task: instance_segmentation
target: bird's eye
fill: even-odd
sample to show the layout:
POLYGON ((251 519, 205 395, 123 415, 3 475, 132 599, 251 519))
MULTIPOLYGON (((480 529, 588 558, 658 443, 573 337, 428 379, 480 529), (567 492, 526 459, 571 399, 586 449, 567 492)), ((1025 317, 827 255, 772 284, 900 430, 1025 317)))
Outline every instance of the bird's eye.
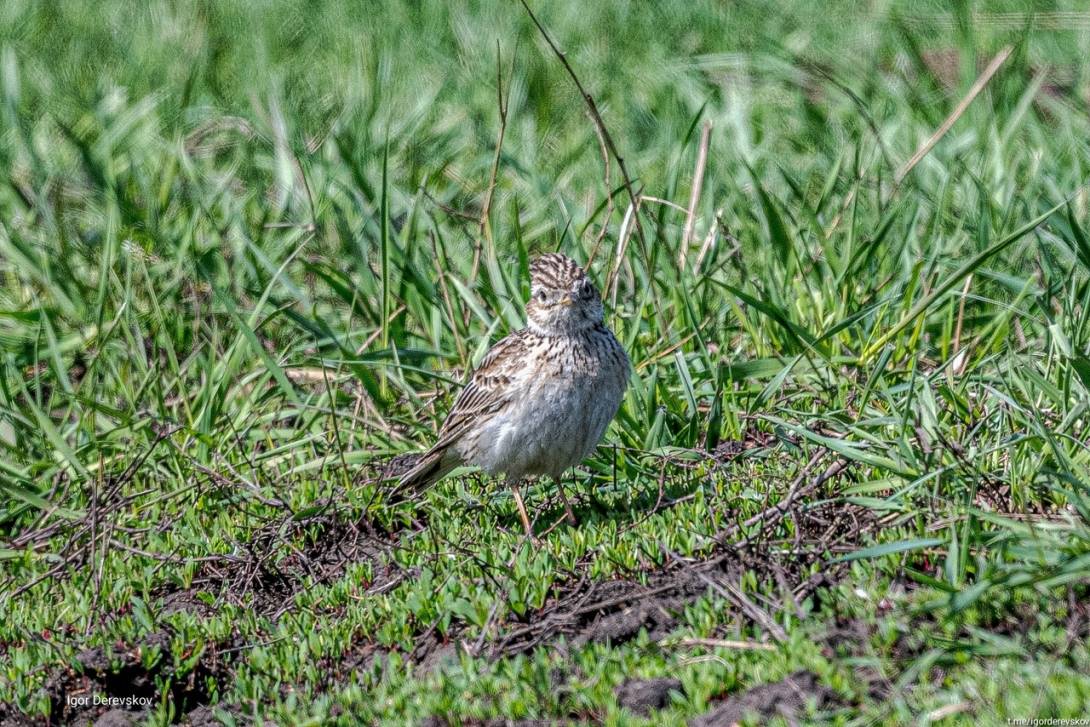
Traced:
POLYGON ((547 299, 547 296, 544 290, 539 290, 535 295, 536 300, 541 303, 545 303, 547 299))

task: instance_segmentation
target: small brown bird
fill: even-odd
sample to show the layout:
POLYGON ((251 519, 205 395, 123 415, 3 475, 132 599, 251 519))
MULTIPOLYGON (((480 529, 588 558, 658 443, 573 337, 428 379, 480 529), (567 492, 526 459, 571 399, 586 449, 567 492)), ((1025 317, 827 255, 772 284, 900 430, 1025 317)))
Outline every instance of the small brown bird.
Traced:
POLYGON ((557 483, 569 522, 576 521, 559 481, 564 471, 578 464, 592 452, 620 406, 628 381, 631 365, 621 345, 603 321, 603 307, 598 291, 583 269, 565 255, 553 253, 538 257, 530 264, 531 298, 526 306, 528 325, 502 339, 490 350, 459 395, 440 430, 438 440, 401 479, 398 489, 424 490, 460 465, 476 465, 490 474, 504 473, 512 489, 526 535, 532 536, 532 527, 517 484, 528 475, 548 475, 557 483))

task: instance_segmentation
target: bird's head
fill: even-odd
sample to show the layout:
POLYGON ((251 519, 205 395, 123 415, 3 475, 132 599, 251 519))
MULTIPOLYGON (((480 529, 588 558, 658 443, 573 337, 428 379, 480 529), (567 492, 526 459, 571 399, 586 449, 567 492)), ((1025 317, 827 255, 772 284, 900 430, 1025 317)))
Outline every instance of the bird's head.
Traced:
POLYGON ((530 263, 531 295, 526 307, 530 329, 548 335, 570 334, 593 326, 603 321, 603 307, 597 288, 581 267, 567 256, 557 253, 549 253, 536 258, 530 263))

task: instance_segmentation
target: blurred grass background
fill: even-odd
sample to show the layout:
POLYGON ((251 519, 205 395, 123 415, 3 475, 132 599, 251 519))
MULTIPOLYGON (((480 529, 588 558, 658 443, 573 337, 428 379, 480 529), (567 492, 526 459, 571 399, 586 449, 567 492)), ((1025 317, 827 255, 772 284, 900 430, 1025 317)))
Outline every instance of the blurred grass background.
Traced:
MULTIPOLYGON (((551 3, 532 6, 594 97, 642 197, 637 236, 616 159, 607 164, 583 99, 517 2, 31 2, 8 0, 0 8, 0 502, 2 598, 0 700, 34 715, 59 709, 42 685, 86 646, 136 641, 169 625, 175 680, 195 671, 192 644, 245 643, 229 685, 211 678, 208 701, 286 721, 331 719, 337 705, 364 720, 414 721, 433 714, 627 720, 608 687, 627 675, 685 674, 687 696, 659 716, 677 723, 703 711, 719 695, 808 667, 840 696, 817 720, 917 722, 954 705, 949 718, 1079 715, 1088 694, 1085 596, 1090 567, 1087 435, 1090 105, 1090 15, 1077 3, 780 3, 551 3), (469 640, 542 608, 573 579, 644 575, 676 555, 705 557, 715 534, 781 499, 812 456, 826 452, 851 467, 821 499, 867 510, 879 518, 848 553, 822 553, 806 570, 849 554, 851 572, 824 597, 773 613, 792 639, 778 650, 694 662, 641 644, 588 647, 562 695, 543 698, 550 655, 455 664, 432 674, 362 669, 319 688, 323 676, 361 641, 408 648, 424 623, 469 640), (427 444, 467 368, 521 320, 528 257, 553 249, 588 263, 638 371, 605 445, 578 476, 587 522, 532 551, 505 528, 512 508, 502 491, 468 476, 429 493, 429 525, 405 530, 409 512, 384 507, 376 475, 389 457, 427 444), (332 502, 397 531, 388 561, 417 575, 380 594, 366 591, 380 565, 364 561, 290 596, 287 617, 272 618, 207 588, 212 615, 164 609, 163 592, 191 587, 205 557, 240 554, 275 517, 301 521, 332 502), (1011 55, 935 147, 898 183, 898 172, 966 95, 988 62, 1009 47, 1011 55), (822 628, 841 617, 877 623, 866 657, 821 651, 822 628), (706 167, 689 240, 684 232, 703 125, 711 124, 706 167), (879 697, 852 682, 861 659, 898 686, 879 697), (762 445, 739 461, 718 462, 717 447, 758 437, 762 445), (661 483, 684 502, 648 517, 661 483), (909 659, 883 635, 925 635, 909 659), (460 543, 472 553, 440 558, 438 543, 460 543), (495 566, 514 563, 498 584, 480 557, 495 566)), ((684 629, 761 636, 712 594, 690 613, 684 629)), ((164 685, 153 719, 180 718, 183 708, 164 685)), ((746 587, 767 596, 779 588, 756 574, 746 587)), ((293 531, 271 562, 307 540, 293 531)), ((800 527, 787 517, 775 535, 791 539, 800 527)))

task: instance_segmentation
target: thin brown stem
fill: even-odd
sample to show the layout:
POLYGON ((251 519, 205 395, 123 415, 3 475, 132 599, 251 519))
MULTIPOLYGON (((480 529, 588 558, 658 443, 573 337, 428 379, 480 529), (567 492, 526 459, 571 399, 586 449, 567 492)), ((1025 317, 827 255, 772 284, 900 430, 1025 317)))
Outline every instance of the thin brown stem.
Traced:
MULTIPOLYGON (((478 274, 481 254, 482 250, 481 246, 482 240, 486 240, 491 247, 493 243, 489 218, 497 180, 500 159, 507 123, 508 106, 510 95, 510 79, 508 83, 508 91, 505 97, 502 77, 500 48, 497 40, 496 57, 497 91, 497 102, 500 125, 491 168, 489 180, 479 221, 478 237, 474 249, 471 279, 475 280, 478 274)), ((514 59, 513 53, 511 73, 513 75, 514 59)))
POLYGON ((933 134, 920 146, 912 157, 896 172, 894 180, 894 190, 898 187, 911 170, 929 153, 938 142, 952 127, 1007 59, 1013 51, 1013 46, 1006 46, 995 56, 954 109, 933 134))
POLYGON ((595 238, 594 244, 587 262, 587 268, 591 266, 608 231, 609 221, 612 216, 614 209, 613 194, 611 180, 611 169, 609 152, 600 129, 595 123, 594 127, 603 163, 604 184, 607 196, 606 203, 606 208, 599 231, 595 238))
POLYGON ((519 489, 519 483, 512 481, 510 485, 514 498, 521 522, 522 522, 527 538, 534 540, 532 525, 529 518, 528 513, 519 489))
MULTIPOLYGON (((526 0, 521 0, 523 6, 534 24, 550 48, 560 61, 579 91, 598 130, 607 148, 616 161, 624 182, 631 203, 635 206, 637 197, 623 158, 620 154, 606 126, 593 96, 587 91, 564 54, 553 41, 551 37, 530 8, 526 0)), ((646 258, 646 241, 637 215, 634 221, 636 233, 644 248, 646 258)))

